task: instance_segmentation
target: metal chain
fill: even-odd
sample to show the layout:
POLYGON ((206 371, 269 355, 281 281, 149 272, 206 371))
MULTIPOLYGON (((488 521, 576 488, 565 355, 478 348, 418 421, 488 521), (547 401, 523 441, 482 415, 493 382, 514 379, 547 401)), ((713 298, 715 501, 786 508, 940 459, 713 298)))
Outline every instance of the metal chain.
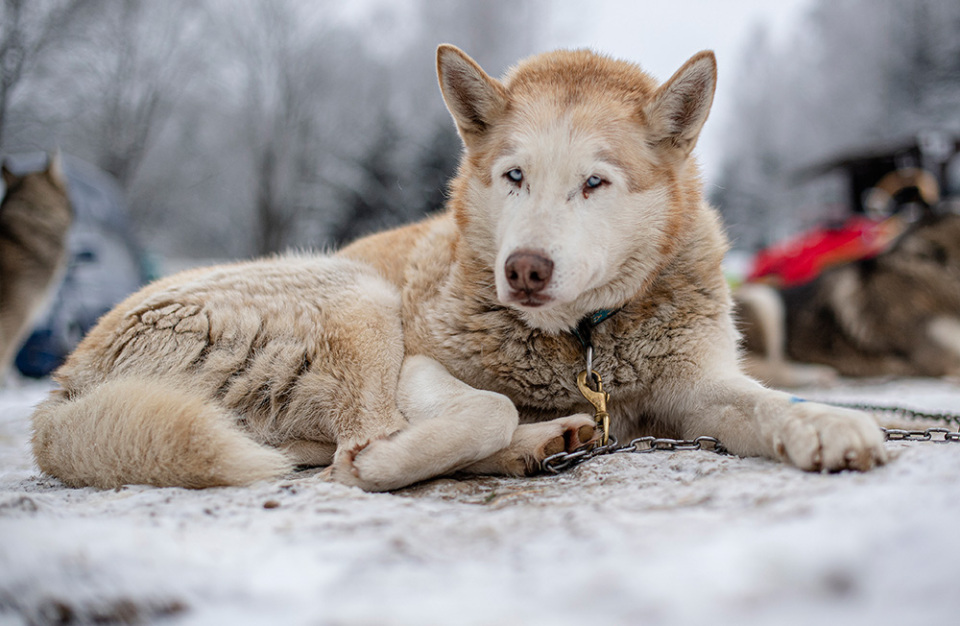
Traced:
MULTIPOLYGON (((602 322, 618 312, 618 310, 601 310, 581 320, 572 332, 583 348, 587 368, 579 375, 577 381, 580 392, 594 407, 598 427, 602 432, 600 443, 588 444, 572 452, 562 452, 549 456, 541 462, 541 470, 556 475, 597 456, 620 453, 647 453, 657 451, 677 451, 708 450, 721 454, 729 453, 718 439, 708 436, 701 436, 691 440, 660 438, 649 436, 636 438, 621 447, 614 436, 609 436, 609 417, 606 406, 609 401, 609 394, 603 391, 600 375, 593 368, 594 348, 591 338, 592 330, 602 322), (590 377, 597 388, 592 390, 586 379, 590 377)), ((928 413, 905 407, 833 402, 822 403, 879 414, 888 414, 903 419, 941 422, 953 426, 955 430, 942 427, 933 427, 921 430, 890 429, 881 427, 885 441, 926 441, 938 443, 960 442, 960 415, 949 413, 928 413)))
POLYGON ((918 421, 923 420, 938 422, 953 425, 956 431, 943 427, 933 427, 920 430, 912 430, 880 427, 886 441, 927 441, 937 443, 960 442, 960 419, 960 415, 946 412, 925 412, 901 406, 885 406, 856 403, 827 402, 835 406, 859 410, 876 414, 886 414, 896 418, 918 421))
MULTIPOLYGON (((701 436, 691 440, 663 438, 648 436, 636 438, 622 446, 611 436, 607 445, 586 446, 572 452, 562 452, 549 456, 540 463, 542 471, 557 475, 597 456, 621 453, 648 453, 658 451, 683 451, 706 450, 721 454, 729 454, 717 437, 701 436)), ((960 443, 960 415, 949 413, 928 413, 904 407, 871 405, 855 403, 823 402, 837 407, 848 408, 879 414, 888 414, 912 420, 930 420, 954 425, 958 430, 954 431, 944 427, 933 427, 920 430, 912 430, 881 428, 885 441, 923 441, 937 443, 960 443)))
POLYGON ((558 474, 597 456, 621 453, 647 453, 659 451, 682 451, 705 450, 712 451, 719 454, 729 454, 718 439, 710 436, 701 436, 691 440, 666 438, 658 438, 650 436, 639 437, 631 440, 628 444, 620 445, 615 437, 611 436, 607 445, 590 447, 586 446, 570 453, 562 452, 549 456, 541 462, 541 470, 554 474, 558 474))
POLYGON ((833 401, 819 401, 824 403, 843 408, 848 408, 878 414, 886 414, 895 417, 903 418, 915 421, 924 420, 942 422, 953 425, 960 428, 960 414, 956 414, 947 412, 924 412, 906 407, 896 406, 885 406, 860 403, 832 402, 833 401))
POLYGON ((950 443, 948 442, 960 443, 960 432, 954 431, 941 427, 934 427, 921 430, 914 430, 892 429, 882 428, 886 441, 927 441, 937 443, 950 443))

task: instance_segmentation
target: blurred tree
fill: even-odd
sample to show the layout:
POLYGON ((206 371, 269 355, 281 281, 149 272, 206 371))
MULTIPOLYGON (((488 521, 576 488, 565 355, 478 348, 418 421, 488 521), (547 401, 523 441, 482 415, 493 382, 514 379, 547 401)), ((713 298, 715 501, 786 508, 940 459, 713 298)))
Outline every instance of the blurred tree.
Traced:
POLYGON ((441 98, 434 69, 436 46, 443 42, 453 43, 466 51, 494 76, 503 73, 510 64, 534 51, 537 46, 535 11, 542 4, 537 0, 488 0, 482 3, 463 0, 422 0, 403 9, 410 11, 405 18, 397 15, 395 4, 380 7, 390 17, 379 19, 397 25, 416 24, 416 28, 405 28, 409 43, 398 52, 392 51, 381 96, 383 127, 356 162, 361 178, 348 189, 341 188, 343 203, 333 216, 327 236, 327 244, 337 246, 370 232, 412 221, 443 206, 448 181, 455 173, 461 144, 441 98))
POLYGON ((103 37, 93 40, 89 58, 100 58, 89 78, 95 90, 91 95, 98 101, 90 108, 97 113, 86 119, 88 137, 95 140, 96 163, 117 179, 121 187, 128 190, 154 138, 170 120, 176 103, 188 83, 197 77, 200 39, 196 21, 199 15, 195 4, 187 0, 166 0, 162 4, 145 0, 116 0, 99 6, 97 32, 103 37))
POLYGON ((3 54, 16 79, 17 97, 8 108, 4 151, 59 147, 104 168, 121 181, 142 240, 160 253, 201 257, 267 254, 294 246, 335 246, 372 229, 411 220, 441 205, 447 179, 454 173, 459 144, 437 88, 434 66, 435 45, 445 40, 462 46, 494 74, 537 46, 529 10, 535 0, 477 2, 425 0, 413 3, 337 3, 332 0, 50 0, 39 2, 5 0, 2 33, 29 32, 30 41, 45 42, 35 62, 17 66, 15 53, 3 54))
POLYGON ((281 250, 294 219, 294 211, 290 200, 292 181, 298 167, 290 161, 304 154, 300 146, 309 141, 310 123, 306 109, 310 93, 320 86, 310 82, 309 59, 304 53, 313 41, 305 40, 299 6, 272 1, 254 4, 246 3, 232 10, 235 52, 242 58, 244 107, 242 128, 252 154, 252 181, 254 185, 254 252, 260 255, 281 250))
POLYGON ((47 46, 67 29, 83 0, 48 1, 42 3, 23 0, 4 0, 0 6, 0 150, 4 145, 4 137, 7 124, 7 113, 15 92, 25 75, 32 71, 47 46))
POLYGON ((793 38, 776 47, 759 35, 751 40, 738 78, 737 113, 726 131, 727 152, 718 188, 712 199, 721 207, 738 247, 754 248, 826 217, 829 203, 845 201, 835 180, 823 180, 797 187, 797 174, 807 167, 849 151, 883 146, 933 130, 960 135, 960 3, 955 0, 816 0, 804 24, 796 30, 793 38))
POLYGON ((395 156, 400 136, 392 120, 386 119, 381 123, 377 136, 370 146, 354 164, 362 180, 362 184, 343 185, 334 180, 324 181, 341 199, 340 219, 335 220, 326 234, 330 241, 337 243, 349 241, 365 234, 393 226, 406 221, 391 196, 398 193, 399 189, 396 184, 397 166, 390 160, 395 156))
MULTIPOLYGON (((305 222, 322 221, 321 215, 340 208, 326 197, 340 192, 329 188, 336 180, 356 185, 363 172, 351 171, 366 165, 359 155, 377 129, 383 102, 381 64, 370 57, 355 36, 342 28, 330 3, 262 1, 219 4, 220 22, 226 25, 224 64, 237 79, 237 94, 242 105, 236 110, 242 151, 246 153, 252 187, 253 207, 251 226, 253 253, 258 254, 277 252, 293 245, 304 244, 304 232, 311 230, 305 222)), ((355 189, 357 194, 370 194, 368 189, 355 189)))

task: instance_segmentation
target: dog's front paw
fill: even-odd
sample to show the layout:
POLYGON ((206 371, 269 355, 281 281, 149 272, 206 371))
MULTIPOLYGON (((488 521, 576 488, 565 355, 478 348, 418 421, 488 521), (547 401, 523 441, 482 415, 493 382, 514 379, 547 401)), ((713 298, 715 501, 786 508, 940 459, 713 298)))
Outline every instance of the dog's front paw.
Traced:
POLYGON ((549 456, 563 452, 572 452, 585 445, 594 442, 597 436, 595 420, 587 415, 579 414, 553 420, 544 424, 544 435, 549 437, 534 453, 538 467, 540 462, 549 456))
POLYGON ((532 475, 541 472, 541 464, 547 457, 563 452, 569 453, 595 441, 597 437, 595 419, 585 413, 571 416, 555 419, 544 423, 524 425, 531 429, 515 440, 508 449, 508 465, 505 473, 516 475, 532 475))
POLYGON ((483 474, 496 474, 516 476, 532 475, 541 472, 541 462, 551 455, 566 451, 571 452, 584 445, 596 440, 595 421, 590 415, 578 414, 572 416, 555 419, 550 421, 520 425, 515 431, 510 445, 494 454, 463 469, 466 473, 483 474))
POLYGON ((790 415, 774 438, 774 447, 777 455, 802 469, 810 471, 838 471, 846 469, 865 471, 886 462, 887 456, 880 427, 872 417, 863 412, 810 402, 800 402, 792 405, 790 415))

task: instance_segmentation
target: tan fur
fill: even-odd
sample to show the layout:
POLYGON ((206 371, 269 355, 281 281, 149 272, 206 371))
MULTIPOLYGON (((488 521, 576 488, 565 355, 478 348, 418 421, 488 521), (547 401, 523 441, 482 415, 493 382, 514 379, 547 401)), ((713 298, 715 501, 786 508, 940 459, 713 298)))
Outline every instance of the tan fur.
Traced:
POLYGON ((581 51, 547 53, 520 64, 502 84, 451 45, 437 52, 441 90, 467 148, 445 213, 415 225, 372 236, 345 248, 337 258, 284 258, 190 272, 157 283, 128 299, 101 321, 56 375, 62 386, 35 414, 34 450, 41 468, 70 484, 112 485, 130 481, 191 486, 242 484, 296 463, 329 464, 325 477, 371 490, 390 490, 453 471, 518 474, 535 471, 548 453, 575 449, 595 435, 589 406, 576 390, 575 375, 584 368, 582 351, 569 330, 597 308, 620 309, 594 331, 595 365, 612 397, 613 432, 622 439, 652 431, 719 436, 734 453, 775 455, 808 469, 868 468, 885 458, 879 431, 866 414, 793 401, 785 394, 765 389, 739 372, 728 291, 719 266, 727 245, 716 213, 703 202, 697 168, 690 154, 711 105, 715 78, 713 54, 701 52, 661 87, 633 65, 581 51), (554 269, 536 298, 507 275, 504 258, 517 248, 554 269), (508 171, 523 169, 523 183, 506 179, 508 171))
POLYGON ((46 170, 19 176, 12 173, 3 165, 2 172, 6 189, 0 209, 0 380, 2 380, 17 351, 58 282, 57 277, 64 270, 67 254, 66 239, 73 218, 59 156, 54 154, 46 170))
POLYGON ((470 386, 505 394, 519 410, 521 421, 532 423, 590 410, 576 388, 575 377, 584 365, 582 349, 569 331, 585 316, 601 308, 620 311, 594 330, 595 366, 610 394, 614 434, 621 440, 648 433, 719 436, 733 452, 782 458, 807 469, 867 468, 885 459, 880 434, 871 418, 861 413, 793 400, 789 395, 763 388, 740 372, 729 294, 719 266, 727 245, 716 212, 704 203, 697 168, 690 154, 711 102, 716 70, 711 53, 699 53, 661 87, 635 66, 582 51, 548 53, 521 63, 501 82, 488 77, 473 61, 449 45, 437 52, 441 89, 467 148, 445 214, 427 222, 366 238, 341 251, 342 255, 390 267, 405 266, 401 287, 406 351, 429 355, 470 386), (571 296, 559 290, 547 306, 527 306, 503 291, 503 259, 510 245, 524 245, 551 258, 558 273, 574 274, 597 255, 599 280, 584 279, 571 296), (611 183, 591 192, 581 186, 586 178, 601 169, 611 183), (523 169, 524 182, 512 189, 503 177, 511 168, 523 169))
MULTIPOLYGON (((108 313, 55 374, 61 387, 33 415, 33 450, 40 468, 70 485, 108 488, 132 482, 193 488, 245 484, 289 472, 295 465, 329 465, 327 477, 370 490, 388 490, 470 466, 508 446, 517 427, 517 412, 504 397, 467 388, 429 358, 404 356, 399 293, 368 266, 342 259, 301 255, 189 271, 151 284, 108 313)), ((538 445, 590 424, 589 418, 568 420, 538 445)))
POLYGON ((49 401, 40 406, 33 419, 36 432, 34 447, 38 462, 45 471, 61 478, 68 485, 110 488, 127 483, 149 483, 161 486, 205 487, 247 483, 274 477, 291 469, 289 461, 281 454, 258 445, 237 427, 235 417, 210 401, 204 394, 193 392, 188 381, 138 379, 111 379, 81 394, 73 401, 49 401))

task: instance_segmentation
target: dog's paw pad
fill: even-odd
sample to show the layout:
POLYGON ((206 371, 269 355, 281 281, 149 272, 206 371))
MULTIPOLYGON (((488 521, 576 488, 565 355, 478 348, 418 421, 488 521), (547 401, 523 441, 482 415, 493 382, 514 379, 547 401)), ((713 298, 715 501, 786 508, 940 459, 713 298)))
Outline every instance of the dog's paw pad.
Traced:
POLYGON ((563 452, 567 449, 567 444, 564 436, 558 436, 547 441, 542 450, 542 455, 546 457, 563 452))
POLYGON ((786 446, 784 442, 780 438, 776 438, 774 442, 774 451, 778 459, 782 461, 787 461, 789 458, 786 446))
POLYGON ((594 438, 596 433, 596 429, 594 425, 590 424, 581 427, 578 432, 578 436, 581 442, 586 442, 590 441, 594 438))
POLYGON ((596 429, 593 424, 586 424, 574 429, 570 429, 565 433, 565 437, 568 451, 573 451, 594 440, 596 429))
POLYGON ((883 465, 886 461, 886 455, 883 450, 876 451, 869 449, 850 449, 845 452, 844 458, 846 469, 862 471, 866 471, 871 469, 875 466, 883 465))
POLYGON ((592 418, 584 416, 573 416, 555 420, 554 424, 559 433, 545 442, 538 453, 539 460, 563 452, 573 452, 587 444, 592 443, 595 438, 596 430, 592 418))
POLYGON ((564 445, 565 452, 572 452, 586 444, 592 443, 596 439, 597 433, 594 419, 590 416, 584 414, 571 416, 557 420, 555 421, 562 429, 562 434, 564 445))

